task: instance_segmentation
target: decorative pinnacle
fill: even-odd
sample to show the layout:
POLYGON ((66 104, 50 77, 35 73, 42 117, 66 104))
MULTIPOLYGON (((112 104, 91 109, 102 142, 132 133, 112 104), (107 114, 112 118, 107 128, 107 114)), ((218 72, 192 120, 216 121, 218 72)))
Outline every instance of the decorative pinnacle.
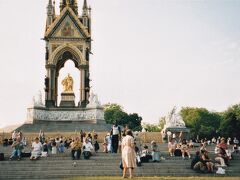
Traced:
POLYGON ((84 0, 84 2, 83 9, 87 9, 88 8, 87 5, 87 0, 84 0))
POLYGON ((70 0, 67 0, 66 3, 67 6, 71 5, 70 4, 70 0))

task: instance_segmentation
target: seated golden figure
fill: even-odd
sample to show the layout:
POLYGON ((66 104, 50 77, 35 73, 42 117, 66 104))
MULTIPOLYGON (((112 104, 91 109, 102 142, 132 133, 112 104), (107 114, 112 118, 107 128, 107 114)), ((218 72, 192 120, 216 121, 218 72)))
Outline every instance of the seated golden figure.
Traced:
POLYGON ((68 76, 63 79, 62 84, 64 88, 64 92, 73 92, 73 79, 70 75, 69 73, 68 76))

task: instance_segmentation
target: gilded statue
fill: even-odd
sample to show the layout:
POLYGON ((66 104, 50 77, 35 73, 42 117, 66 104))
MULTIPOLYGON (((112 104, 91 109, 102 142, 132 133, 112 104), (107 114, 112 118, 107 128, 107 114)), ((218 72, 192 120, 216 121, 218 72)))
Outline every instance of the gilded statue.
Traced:
POLYGON ((64 88, 64 92, 73 92, 73 79, 70 75, 69 73, 68 76, 63 79, 62 84, 64 88))

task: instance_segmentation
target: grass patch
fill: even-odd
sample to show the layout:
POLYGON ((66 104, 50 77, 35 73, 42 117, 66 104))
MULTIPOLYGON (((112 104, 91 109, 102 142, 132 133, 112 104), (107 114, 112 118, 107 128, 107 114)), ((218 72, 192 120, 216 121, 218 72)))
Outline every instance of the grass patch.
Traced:
MULTIPOLYGON (((240 180, 240 177, 135 177, 132 179, 137 180, 240 180)), ((68 178, 65 180, 118 180, 123 179, 120 177, 116 177, 110 176, 112 177, 106 176, 107 177, 102 176, 104 177, 82 177, 68 178)))

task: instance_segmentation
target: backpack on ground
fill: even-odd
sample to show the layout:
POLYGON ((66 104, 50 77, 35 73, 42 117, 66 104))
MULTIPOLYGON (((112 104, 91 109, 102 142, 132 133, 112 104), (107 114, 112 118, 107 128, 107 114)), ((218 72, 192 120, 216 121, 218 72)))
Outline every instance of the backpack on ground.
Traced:
POLYGON ((0 161, 4 161, 4 153, 0 153, 0 161))

